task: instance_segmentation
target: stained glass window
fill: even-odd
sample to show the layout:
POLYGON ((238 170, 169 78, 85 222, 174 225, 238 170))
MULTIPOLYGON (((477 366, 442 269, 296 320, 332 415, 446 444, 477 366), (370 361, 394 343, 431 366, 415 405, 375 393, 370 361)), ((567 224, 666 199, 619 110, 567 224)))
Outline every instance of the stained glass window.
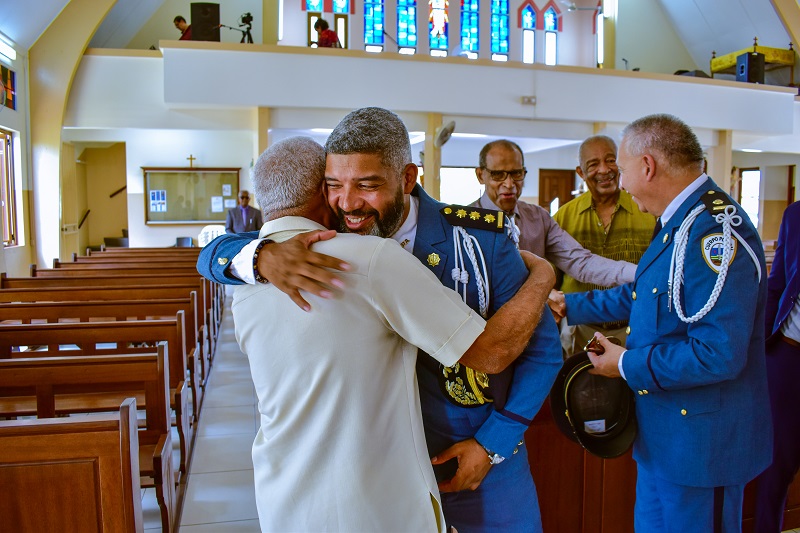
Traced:
POLYGON ((323 8, 323 0, 306 0, 306 10, 313 12, 322 12, 323 8))
POLYGON ((429 16, 429 25, 430 47, 431 51, 440 50, 447 51, 448 47, 448 33, 449 21, 446 8, 450 5, 448 0, 429 0, 430 9, 429 16))
POLYGON ((333 0, 333 13, 338 14, 345 14, 349 13, 350 7, 350 0, 333 0))
POLYGON ((492 54, 508 54, 509 28, 508 0, 492 0, 491 5, 492 12, 491 23, 491 50, 492 54))
POLYGON ((554 8, 550 6, 544 14, 544 29, 547 31, 558 31, 558 21, 556 12, 554 8))
POLYGON ((522 29, 535 29, 536 21, 536 13, 533 8, 529 3, 522 11, 521 24, 522 29))
POLYGON ((416 0, 398 0, 397 7, 397 41, 399 47, 417 47, 416 8, 416 0))
POLYGON ((461 0, 461 49, 464 51, 479 52, 479 0, 461 0))
POLYGON ((0 94, 0 104, 13 110, 16 110, 16 75, 14 71, 4 66, 0 66, 0 81, 2 81, 2 86, 0 86, 0 90, 4 94, 0 94))
POLYGON ((384 29, 384 7, 383 0, 365 0, 364 5, 364 41, 365 45, 383 45, 384 41, 383 31, 384 29))

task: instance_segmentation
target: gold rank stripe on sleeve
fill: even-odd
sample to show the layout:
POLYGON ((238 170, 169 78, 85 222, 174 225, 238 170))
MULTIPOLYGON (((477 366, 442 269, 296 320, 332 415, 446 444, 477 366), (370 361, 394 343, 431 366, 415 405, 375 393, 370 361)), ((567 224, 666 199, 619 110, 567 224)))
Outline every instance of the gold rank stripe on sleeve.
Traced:
POLYGON ((480 208, 456 205, 447 205, 439 211, 451 225, 488 230, 496 232, 504 232, 505 220, 503 211, 498 211, 480 208))

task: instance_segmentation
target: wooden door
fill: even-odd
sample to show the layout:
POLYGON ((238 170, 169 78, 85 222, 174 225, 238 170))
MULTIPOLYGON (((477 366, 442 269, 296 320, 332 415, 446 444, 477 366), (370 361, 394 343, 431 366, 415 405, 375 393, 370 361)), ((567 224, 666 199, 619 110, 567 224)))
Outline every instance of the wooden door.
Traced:
POLYGON ((572 191, 575 187, 575 172, 572 168, 567 170, 561 169, 540 169, 539 174, 539 205, 543 207, 549 211, 551 202, 557 197, 559 200, 559 205, 563 205, 572 199, 572 191))

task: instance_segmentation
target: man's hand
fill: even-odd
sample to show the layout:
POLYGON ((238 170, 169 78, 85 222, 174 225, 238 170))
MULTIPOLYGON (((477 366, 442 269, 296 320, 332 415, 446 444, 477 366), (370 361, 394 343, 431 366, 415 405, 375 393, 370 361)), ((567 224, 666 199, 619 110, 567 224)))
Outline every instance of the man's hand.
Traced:
POLYGON ((257 263, 258 273, 291 298, 294 303, 306 311, 310 311, 310 305, 300 294, 300 290, 325 298, 333 297, 332 287, 344 288, 344 283, 328 269, 344 271, 350 270, 350 265, 334 257, 314 252, 309 249, 313 243, 330 239, 336 236, 336 230, 304 232, 303 233, 282 243, 270 243, 263 247, 259 254, 257 263))
POLYGON ((465 490, 476 490, 492 466, 485 450, 476 439, 472 438, 454 444, 431 459, 433 465, 442 464, 454 458, 458 460, 458 468, 453 478, 438 483, 439 492, 455 492, 465 490))
POLYGON ((597 355, 591 351, 587 352, 590 360, 594 367, 589 373, 603 376, 611 378, 621 377, 618 365, 621 355, 625 352, 625 348, 617 345, 609 341, 605 336, 596 331, 595 337, 604 349, 603 355, 597 355))
POLYGON ((564 293, 555 289, 553 289, 549 294, 547 303, 557 323, 560 323, 561 319, 566 316, 566 305, 564 293))

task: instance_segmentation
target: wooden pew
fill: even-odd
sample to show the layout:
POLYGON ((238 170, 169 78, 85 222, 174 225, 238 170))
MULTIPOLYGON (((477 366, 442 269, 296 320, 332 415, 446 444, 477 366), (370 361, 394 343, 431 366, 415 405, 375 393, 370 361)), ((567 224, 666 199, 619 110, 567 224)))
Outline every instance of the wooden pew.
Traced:
POLYGON ((161 515, 163 531, 171 531, 176 508, 175 486, 177 481, 172 464, 172 441, 169 418, 169 385, 167 348, 165 343, 160 343, 155 354, 131 354, 111 356, 25 358, 0 361, 0 414, 7 416, 35 415, 39 418, 50 418, 71 414, 110 411, 126 398, 137 398, 137 404, 145 409, 144 425, 136 433, 138 445, 138 474, 142 479, 142 486, 155 488, 161 515))
MULTIPOLYGON (((211 282, 197 274, 180 274, 165 276, 157 274, 120 275, 108 275, 107 271, 99 272, 90 270, 82 275, 68 275, 64 277, 37 278, 11 278, 0 272, 0 301, 12 301, 2 294, 7 289, 79 288, 86 289, 90 287, 107 288, 119 286, 128 287, 162 285, 168 286, 185 285, 188 290, 195 290, 198 294, 198 302, 202 309, 203 324, 206 334, 208 357, 212 362, 216 346, 219 322, 221 318, 220 304, 215 298, 216 291, 211 282)), ((157 294, 157 291, 149 291, 149 294, 157 294)), ((84 300, 87 298, 73 298, 77 300, 84 300)), ((131 299, 142 299, 142 297, 135 297, 131 299)), ((114 299, 108 298, 93 298, 95 299, 114 299)), ((62 297, 55 300, 64 300, 62 297)))
MULTIPOLYGON (((199 385, 204 386, 208 376, 210 362, 205 352, 203 343, 204 333, 203 326, 198 324, 198 311, 195 291, 191 291, 188 298, 140 300, 117 300, 76 302, 72 301, 52 302, 31 302, 10 304, 0 303, 0 322, 17 323, 78 321, 119 320, 174 317, 179 310, 184 312, 187 346, 187 363, 190 368, 194 367, 199 376, 199 385)), ((200 397, 195 413, 199 413, 202 401, 200 397)))
POLYGON ((190 452, 190 417, 188 400, 189 388, 186 384, 186 358, 184 336, 183 312, 179 311, 174 319, 164 319, 137 321, 25 324, 0 324, 0 359, 53 357, 64 356, 75 357, 80 356, 113 355, 152 352, 152 347, 129 347, 128 344, 154 344, 162 340, 167 343, 170 390, 170 405, 175 413, 175 422, 179 436, 180 460, 180 473, 185 474, 190 452), (34 351, 11 351, 21 346, 36 346, 41 348, 34 351), (118 347, 104 347, 104 343, 116 343, 118 347), (76 350, 70 345, 77 345, 76 350))
POLYGON ((129 399, 122 403, 118 414, 88 419, 49 419, 18 421, 0 421, 0 486, 4 488, 0 504, 3 530, 19 533, 37 533, 45 531, 58 531, 64 533, 107 532, 143 532, 139 476, 136 407, 135 400, 129 399))
POLYGON ((145 275, 171 276, 176 274, 185 275, 198 275, 195 264, 175 263, 169 263, 164 265, 154 264, 143 262, 121 264, 117 263, 61 263, 58 268, 48 269, 41 269, 34 265, 30 265, 30 274, 32 278, 45 277, 81 276, 92 270, 103 270, 97 275, 106 276, 125 277, 145 275))

